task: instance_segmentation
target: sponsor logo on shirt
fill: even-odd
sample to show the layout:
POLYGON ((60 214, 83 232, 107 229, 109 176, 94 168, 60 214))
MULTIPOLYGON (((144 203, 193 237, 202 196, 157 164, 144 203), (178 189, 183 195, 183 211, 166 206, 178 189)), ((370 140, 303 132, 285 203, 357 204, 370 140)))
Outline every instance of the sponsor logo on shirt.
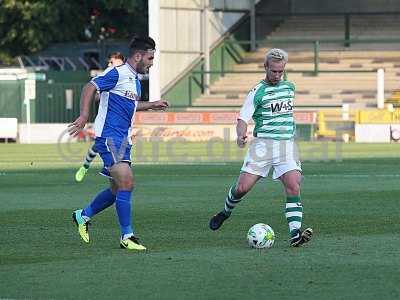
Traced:
POLYGON ((137 95, 132 91, 126 90, 124 94, 125 96, 126 97, 130 99, 138 101, 139 100, 139 96, 137 95))
POLYGON ((287 100, 283 101, 272 101, 270 104, 270 106, 272 114, 284 114, 292 111, 293 109, 293 104, 292 100, 287 100))

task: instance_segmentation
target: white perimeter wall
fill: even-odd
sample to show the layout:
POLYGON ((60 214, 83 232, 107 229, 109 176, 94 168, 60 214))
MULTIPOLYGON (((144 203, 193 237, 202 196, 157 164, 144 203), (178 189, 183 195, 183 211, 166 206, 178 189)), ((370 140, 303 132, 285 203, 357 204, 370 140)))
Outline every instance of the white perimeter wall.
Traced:
POLYGON ((400 142, 400 124, 355 124, 355 141, 365 143, 381 143, 400 142))
POLYGON ((158 79, 159 81, 160 94, 164 93, 177 79, 181 73, 190 67, 195 61, 204 56, 204 52, 208 49, 226 33, 245 13, 243 12, 216 12, 211 10, 215 8, 220 9, 248 9, 253 0, 245 0, 241 1, 227 0, 149 0, 149 35, 158 38, 159 60, 159 66, 155 65, 150 74, 150 93, 154 95, 158 94, 153 92, 158 79), (208 8, 207 17, 207 24, 203 24, 202 15, 204 7, 208 8), (154 5, 159 5, 160 8, 158 12, 155 11, 154 5), (152 18, 152 14, 155 16, 159 15, 157 19, 152 18), (159 72, 159 79, 154 72, 159 72), (155 31, 159 28, 159 36, 155 31), (159 26, 155 24, 159 20, 159 26))

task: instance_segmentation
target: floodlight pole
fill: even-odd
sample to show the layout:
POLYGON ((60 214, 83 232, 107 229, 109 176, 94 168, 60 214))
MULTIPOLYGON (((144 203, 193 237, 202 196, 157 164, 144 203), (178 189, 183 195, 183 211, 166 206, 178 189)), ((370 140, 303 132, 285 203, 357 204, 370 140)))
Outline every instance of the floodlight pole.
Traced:
POLYGON ((149 76, 149 101, 156 101, 161 99, 161 94, 160 71, 160 61, 161 57, 160 52, 161 48, 160 41, 160 0, 148 0, 148 26, 149 36, 155 40, 156 46, 156 51, 154 57, 154 61, 153 65, 150 69, 149 76))

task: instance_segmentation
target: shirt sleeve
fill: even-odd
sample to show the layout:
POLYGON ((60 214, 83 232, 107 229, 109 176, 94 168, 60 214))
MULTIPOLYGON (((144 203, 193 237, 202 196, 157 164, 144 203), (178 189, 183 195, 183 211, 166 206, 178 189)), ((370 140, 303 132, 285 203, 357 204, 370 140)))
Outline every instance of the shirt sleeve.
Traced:
POLYGON ((255 111, 254 101, 254 97, 257 90, 256 88, 255 88, 251 90, 247 96, 243 105, 240 111, 240 113, 238 119, 240 119, 247 123, 250 121, 255 111))
POLYGON ((108 91, 115 87, 117 83, 119 78, 119 74, 115 67, 110 67, 112 68, 107 68, 105 71, 94 78, 90 81, 96 88, 100 92, 104 91, 108 91))

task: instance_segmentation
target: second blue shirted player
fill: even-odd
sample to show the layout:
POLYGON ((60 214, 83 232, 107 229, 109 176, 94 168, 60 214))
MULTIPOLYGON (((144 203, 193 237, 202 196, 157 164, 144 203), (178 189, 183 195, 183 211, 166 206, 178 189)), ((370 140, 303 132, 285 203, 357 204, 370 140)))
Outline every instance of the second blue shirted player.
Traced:
POLYGON ((140 101, 140 82, 137 74, 146 74, 153 63, 156 42, 149 37, 135 37, 131 42, 129 47, 130 51, 129 56, 125 64, 117 67, 110 67, 101 74, 93 79, 83 88, 81 98, 81 112, 79 117, 69 125, 69 131, 71 135, 75 136, 83 129, 88 119, 91 99, 96 90, 100 92, 100 103, 94 126, 96 135, 95 146, 104 164, 101 174, 110 179, 110 187, 100 192, 84 209, 76 210, 73 214, 73 219, 77 226, 79 234, 85 242, 89 243, 89 236, 88 227, 90 219, 97 214, 115 203, 121 232, 120 247, 131 250, 146 250, 135 234, 132 222, 132 208, 131 201, 134 184, 130 158, 131 146, 131 125, 135 112, 139 110, 164 110, 168 107, 168 103, 162 100, 151 102, 140 101))

